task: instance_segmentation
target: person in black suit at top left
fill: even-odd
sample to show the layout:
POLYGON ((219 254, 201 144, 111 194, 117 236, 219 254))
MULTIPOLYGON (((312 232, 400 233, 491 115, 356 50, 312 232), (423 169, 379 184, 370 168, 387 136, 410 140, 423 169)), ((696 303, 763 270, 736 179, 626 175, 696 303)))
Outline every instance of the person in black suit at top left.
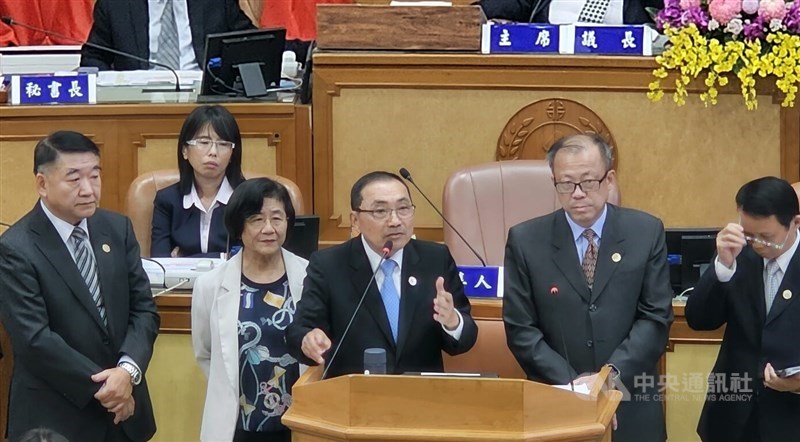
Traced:
POLYGON ((412 239, 414 223, 414 206, 407 187, 399 176, 386 172, 372 172, 359 179, 351 189, 351 222, 361 232, 359 236, 336 246, 317 252, 311 256, 301 298, 298 304, 294 321, 287 327, 286 338, 290 354, 305 364, 330 364, 329 375, 334 376, 363 372, 363 351, 368 348, 383 348, 386 352, 387 373, 400 374, 404 372, 443 371, 442 350, 452 355, 464 353, 474 345, 478 331, 454 261, 447 247, 436 243, 412 239), (369 290, 346 338, 342 335, 368 286, 369 290), (380 260, 386 241, 392 241, 393 245, 387 260, 380 260), (341 344, 336 360, 331 361, 332 349, 341 344), (375 280, 370 284, 372 273, 377 272, 375 280))
POLYGON ((220 105, 197 107, 185 120, 178 139, 177 158, 180 176, 179 182, 157 192, 154 203, 151 236, 151 257, 185 257, 200 256, 217 257, 229 251, 229 242, 223 219, 224 210, 233 191, 244 179, 241 168, 242 156, 241 137, 238 125, 232 114, 220 105))
MULTIPOLYGON (((88 37, 88 42, 107 47, 166 64, 177 70, 199 70, 203 61, 206 34, 255 29, 254 25, 241 9, 237 0, 97 0, 94 8, 92 28, 88 37)), ((83 45, 80 66, 93 66, 103 70, 146 70, 156 68, 146 63, 83 45)))
POLYGON ((8 438, 14 442, 31 429, 44 428, 56 431, 72 441, 147 441, 155 434, 156 427, 145 376, 160 323, 147 276, 141 265, 140 250, 129 218, 98 208, 101 188, 99 149, 94 142, 77 132, 59 131, 38 142, 34 152, 34 169, 39 200, 31 211, 0 236, 0 318, 11 340, 14 358, 8 413, 8 438))

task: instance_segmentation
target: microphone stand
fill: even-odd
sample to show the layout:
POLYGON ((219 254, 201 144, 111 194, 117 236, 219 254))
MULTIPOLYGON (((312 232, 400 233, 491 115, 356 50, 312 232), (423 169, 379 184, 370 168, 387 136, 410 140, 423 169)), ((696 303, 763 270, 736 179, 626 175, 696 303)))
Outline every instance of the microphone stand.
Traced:
POLYGON ((103 46, 87 41, 83 41, 63 34, 29 25, 24 23, 19 22, 8 16, 3 16, 0 20, 5 24, 11 26, 17 26, 38 32, 57 37, 103 51, 142 62, 151 65, 161 67, 171 72, 175 78, 175 92, 190 92, 192 89, 180 89, 180 80, 176 70, 165 64, 156 61, 150 60, 131 54, 108 47, 103 46))

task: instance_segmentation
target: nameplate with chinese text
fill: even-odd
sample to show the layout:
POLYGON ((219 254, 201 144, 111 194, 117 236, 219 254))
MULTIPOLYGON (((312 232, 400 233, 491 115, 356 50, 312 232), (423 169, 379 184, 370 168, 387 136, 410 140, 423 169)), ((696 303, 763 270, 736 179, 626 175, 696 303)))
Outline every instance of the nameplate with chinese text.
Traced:
POLYGON ((76 73, 64 75, 30 75, 12 76, 11 80, 10 99, 11 104, 18 105, 63 104, 96 104, 96 74, 80 74, 76 73))
POLYGON ((491 266, 458 266, 459 276, 463 285, 466 296, 471 297, 488 297, 490 298, 503 296, 503 267, 491 266))
POLYGON ((501 24, 484 24, 482 36, 482 53, 559 53, 560 31, 558 25, 540 24, 523 24, 517 23, 501 24))
POLYGON ((646 56, 652 55, 653 31, 650 27, 629 25, 571 25, 572 31, 566 33, 566 39, 570 39, 570 46, 575 54, 633 55, 646 56))

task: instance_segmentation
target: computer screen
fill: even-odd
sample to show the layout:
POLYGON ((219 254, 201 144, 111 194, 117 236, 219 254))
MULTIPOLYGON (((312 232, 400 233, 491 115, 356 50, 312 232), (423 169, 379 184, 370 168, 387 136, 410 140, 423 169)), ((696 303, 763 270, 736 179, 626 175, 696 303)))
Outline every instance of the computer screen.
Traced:
POLYGON ((298 215, 285 243, 284 247, 293 253, 306 259, 309 259, 312 253, 318 249, 319 237, 319 216, 315 215, 298 215))
POLYGON ((204 72, 201 89, 201 96, 218 95, 229 97, 243 96, 252 97, 266 95, 266 89, 276 87, 280 85, 282 59, 286 38, 286 30, 282 28, 273 28, 231 32, 207 35, 205 53, 202 67, 204 72))
POLYGON ((674 295, 678 295, 690 287, 694 287, 701 276, 711 263, 716 251, 716 236, 720 229, 716 228, 671 228, 666 230, 666 238, 668 258, 670 270, 670 280, 674 295))

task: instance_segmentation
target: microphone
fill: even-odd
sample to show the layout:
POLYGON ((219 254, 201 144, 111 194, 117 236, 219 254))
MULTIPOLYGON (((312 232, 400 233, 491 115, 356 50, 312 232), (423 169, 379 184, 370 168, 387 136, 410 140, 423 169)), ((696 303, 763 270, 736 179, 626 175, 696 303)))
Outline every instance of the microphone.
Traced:
MULTIPOLYGON (((574 392, 574 381, 570 375, 571 363, 568 354, 567 346, 565 341, 565 337, 560 321, 557 320, 556 322, 559 335, 560 335, 562 347, 567 366, 567 373, 569 377, 569 384, 572 391, 574 392)), ((558 286, 554 282, 550 289, 550 295, 557 298, 559 294, 559 290, 558 286)))
POLYGON ((63 34, 37 27, 17 21, 9 16, 1 16, 0 21, 9 26, 18 26, 48 35, 56 36, 65 40, 80 44, 106 52, 121 56, 167 69, 175 76, 176 83, 175 86, 175 92, 182 92, 188 90, 180 88, 180 81, 176 70, 165 64, 140 57, 108 47, 99 45, 88 41, 83 41, 63 34))
POLYGON ((386 374, 386 350, 382 348, 369 348, 364 351, 364 374, 386 374))
POLYGON ((533 5, 531 14, 527 22, 528 23, 532 23, 535 16, 539 11, 539 10, 543 3, 543 0, 537 0, 535 4, 533 5))
POLYGON ((359 301, 330 359, 327 363, 322 375, 321 379, 325 379, 329 369, 332 367, 334 360, 339 351, 356 316, 359 311, 369 289, 376 277, 377 272, 379 271, 384 260, 386 260, 393 248, 393 242, 389 240, 385 242, 382 248, 382 255, 377 267, 375 268, 369 281, 363 292, 359 301))
POLYGON ((486 262, 453 225, 449 221, 443 214, 424 193, 414 181, 409 171, 405 168, 401 168, 399 172, 401 176, 412 184, 441 218, 456 234, 464 243, 469 249, 478 259, 485 268, 486 266, 486 262))

